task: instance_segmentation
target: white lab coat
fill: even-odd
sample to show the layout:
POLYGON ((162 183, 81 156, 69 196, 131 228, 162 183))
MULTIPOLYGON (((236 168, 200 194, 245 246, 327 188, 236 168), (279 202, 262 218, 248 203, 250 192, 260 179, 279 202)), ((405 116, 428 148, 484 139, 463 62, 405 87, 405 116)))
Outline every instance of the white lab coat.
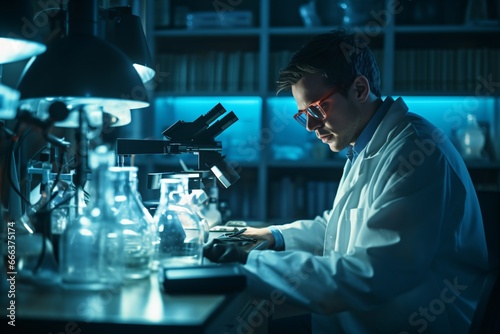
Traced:
POLYGON ((285 241, 285 251, 277 252, 271 250, 250 252, 246 266, 249 288, 256 295, 269 299, 275 306, 286 303, 303 306, 312 312, 314 333, 467 333, 488 264, 488 258, 479 204, 465 164, 448 138, 427 121, 411 113, 402 99, 398 98, 390 108, 368 144, 352 165, 347 161, 332 209, 312 220, 303 220, 279 226, 285 241))

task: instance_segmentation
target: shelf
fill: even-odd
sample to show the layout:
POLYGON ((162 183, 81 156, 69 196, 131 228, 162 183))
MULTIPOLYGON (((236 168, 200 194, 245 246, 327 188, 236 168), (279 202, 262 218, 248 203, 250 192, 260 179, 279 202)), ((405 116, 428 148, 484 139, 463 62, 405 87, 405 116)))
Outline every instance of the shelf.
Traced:
MULTIPOLYGON (((314 36, 318 34, 326 33, 338 27, 334 26, 322 26, 318 27, 275 27, 269 28, 269 35, 285 36, 304 35, 310 36, 314 36)), ((377 30, 371 31, 370 30, 370 34, 382 34, 386 32, 386 28, 382 27, 378 27, 377 30)), ((364 32, 364 27, 353 27, 353 30, 364 32)))
POLYGON ((271 161, 267 164, 269 168, 277 169, 281 169, 285 168, 289 169, 298 168, 296 169, 309 168, 327 169, 332 168, 343 168, 345 164, 345 160, 340 159, 338 160, 324 160, 320 161, 316 160, 317 161, 303 160, 293 161, 289 160, 285 161, 284 160, 280 161, 271 161))
POLYGON ((167 29, 155 30, 154 35, 157 37, 181 37, 188 38, 204 36, 211 36, 215 37, 228 36, 257 36, 261 33, 261 29, 257 28, 233 28, 225 29, 217 28, 215 29, 192 30, 182 29, 167 29))
MULTIPOLYGON (((382 95, 397 97, 401 96, 420 97, 428 96, 429 97, 451 97, 449 98, 457 97, 461 97, 470 96, 475 94, 475 89, 469 90, 458 91, 450 90, 442 90, 436 89, 434 90, 394 90, 389 94, 386 92, 382 91, 382 95)), ((493 92, 496 94, 487 95, 483 95, 483 97, 486 96, 500 97, 500 90, 497 92, 493 92)), ((481 96, 477 97, 480 98, 481 96)))
MULTIPOLYGON (((292 26, 288 27, 270 27, 266 29, 258 28, 230 28, 226 29, 216 28, 199 30, 177 29, 169 29, 165 28, 154 31, 154 37, 185 37, 189 38, 201 36, 211 36, 215 37, 226 36, 257 36, 261 34, 267 34, 273 36, 292 36, 297 35, 314 36, 318 34, 325 33, 337 28, 336 26, 302 27, 304 26, 292 26)), ((396 33, 431 33, 435 32, 454 33, 469 33, 492 32, 498 32, 500 27, 473 27, 469 28, 466 26, 438 26, 427 26, 423 27, 417 26, 402 26, 394 28, 396 33)), ((377 27, 375 31, 370 31, 370 34, 385 34, 388 28, 382 27, 377 27)), ((353 27, 352 29, 356 30, 362 33, 365 27, 353 27)))
POLYGON ((194 96, 202 98, 227 97, 255 97, 259 96, 259 91, 243 91, 239 92, 225 91, 194 91, 190 92, 180 91, 169 91, 161 90, 154 93, 156 98, 182 97, 192 97, 194 96))
POLYGON ((428 25, 424 26, 420 25, 396 25, 394 28, 395 33, 408 33, 406 34, 425 33, 433 34, 440 33, 449 33, 453 34, 458 33, 462 34, 464 33, 468 34, 487 33, 500 33, 500 25, 492 26, 465 25, 428 25))

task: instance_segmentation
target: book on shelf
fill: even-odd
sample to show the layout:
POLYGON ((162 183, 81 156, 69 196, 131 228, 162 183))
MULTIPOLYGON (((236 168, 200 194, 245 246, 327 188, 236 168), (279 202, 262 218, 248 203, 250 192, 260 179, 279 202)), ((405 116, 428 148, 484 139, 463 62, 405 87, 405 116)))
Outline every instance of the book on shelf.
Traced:
POLYGON ((479 82, 480 77, 484 78, 490 74, 494 77, 500 77, 500 68, 497 60, 500 56, 500 49, 474 48, 459 48, 455 49, 433 48, 428 49, 407 49, 397 50, 395 54, 394 77, 394 89, 397 91, 429 91, 448 92, 452 91, 461 92, 474 91, 479 82))
MULTIPOLYGON (((474 92, 480 81, 481 76, 485 81, 490 74, 494 78, 500 77, 500 48, 472 47, 449 48, 437 47, 421 49, 411 48, 396 49, 394 55, 393 73, 394 91, 423 92, 474 92)), ((159 90, 176 91, 245 92, 258 91, 258 73, 260 53, 240 50, 224 51, 210 50, 205 52, 181 53, 176 52, 159 54, 157 57, 161 70, 170 74, 164 82, 160 85, 159 90)), ((268 62, 268 71, 269 87, 273 89, 278 73, 288 62, 293 54, 293 50, 277 50, 270 52, 268 62)), ((382 73, 384 65, 384 52, 380 49, 374 49, 374 54, 382 73)))
POLYGON ((241 90, 244 91, 257 91, 256 82, 256 70, 258 63, 256 58, 257 54, 253 52, 243 52, 242 69, 242 77, 241 81, 242 85, 241 90))
POLYGON ((220 92, 231 92, 256 91, 258 83, 257 77, 258 57, 258 53, 254 52, 244 52, 236 50, 231 52, 210 51, 202 53, 188 53, 162 54, 158 56, 161 70, 170 73, 166 83, 161 86, 159 90, 183 92, 195 92, 199 91, 220 92))
POLYGON ((214 82, 214 86, 213 90, 216 92, 220 92, 224 90, 225 65, 225 60, 226 54, 221 52, 216 52, 214 56, 215 60, 214 61, 214 77, 213 75, 214 82))

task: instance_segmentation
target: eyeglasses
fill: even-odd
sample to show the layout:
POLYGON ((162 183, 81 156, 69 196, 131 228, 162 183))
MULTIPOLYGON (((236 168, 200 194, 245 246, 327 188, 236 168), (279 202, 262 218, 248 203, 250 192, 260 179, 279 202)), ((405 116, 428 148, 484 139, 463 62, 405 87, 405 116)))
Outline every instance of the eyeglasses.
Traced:
POLYGON ((296 121, 303 126, 306 127, 307 123, 307 114, 316 120, 321 121, 325 120, 327 116, 326 112, 321 105, 324 101, 331 97, 334 94, 340 90, 338 87, 336 87, 326 95, 319 100, 310 104, 304 109, 300 110, 293 116, 296 121))

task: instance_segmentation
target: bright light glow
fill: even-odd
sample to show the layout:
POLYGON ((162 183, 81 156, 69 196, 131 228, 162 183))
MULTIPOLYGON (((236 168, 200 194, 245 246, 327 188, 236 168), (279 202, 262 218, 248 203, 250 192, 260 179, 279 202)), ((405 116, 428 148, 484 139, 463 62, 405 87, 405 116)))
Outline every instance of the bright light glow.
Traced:
POLYGON ((127 197, 124 195, 118 195, 116 196, 115 197, 115 202, 120 203, 126 201, 127 197))
POLYGON ((88 236, 93 236, 93 234, 91 230, 87 229, 80 229, 79 231, 81 235, 88 236))
POLYGON ((145 83, 152 79, 155 75, 156 72, 151 68, 138 64, 133 64, 134 67, 138 73, 143 83, 145 83))
POLYGON ((90 213, 92 217, 99 217, 101 213, 101 210, 98 208, 94 208, 90 211, 92 212, 90 213))
POLYGON ((42 53, 46 51, 46 46, 43 44, 26 40, 20 39, 8 38, 0 37, 0 50, 2 50, 0 53, 0 64, 19 61, 28 58, 35 56, 42 53))

